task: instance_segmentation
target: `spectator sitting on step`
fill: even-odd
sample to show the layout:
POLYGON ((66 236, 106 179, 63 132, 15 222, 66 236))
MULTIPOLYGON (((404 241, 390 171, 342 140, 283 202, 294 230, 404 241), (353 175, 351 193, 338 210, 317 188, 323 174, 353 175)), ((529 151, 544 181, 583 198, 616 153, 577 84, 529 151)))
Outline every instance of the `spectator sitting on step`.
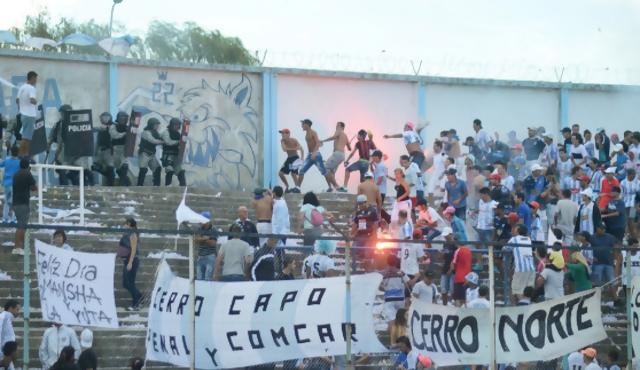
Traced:
POLYGON ((48 370, 79 370, 79 366, 76 363, 76 351, 74 347, 70 346, 66 346, 60 351, 60 355, 57 360, 48 370))
POLYGON ((54 326, 47 329, 43 335, 39 350, 39 356, 43 369, 49 369, 62 360, 64 361, 58 365, 57 369, 62 369, 64 364, 72 364, 80 356, 81 348, 75 331, 67 326, 59 323, 54 323, 54 326))
POLYGON ((7 341, 2 348, 3 357, 0 361, 0 370, 15 370, 15 364, 17 361, 17 352, 18 346, 15 341, 7 341))
POLYGON ((20 160, 18 157, 19 149, 16 145, 11 148, 11 157, 0 162, 0 167, 4 167, 4 175, 2 183, 4 190, 5 199, 3 211, 3 222, 7 223, 14 219, 15 219, 15 212, 13 212, 13 216, 10 220, 9 215, 10 209, 12 205, 13 193, 13 176, 20 168, 20 160))
POLYGON ((67 239, 66 234, 63 230, 56 230, 53 235, 53 239, 55 247, 61 248, 65 250, 74 250, 66 243, 67 239))
MULTIPOLYGON (((214 271, 213 280, 218 282, 218 275, 221 275, 220 280, 224 282, 240 282, 244 280, 249 281, 250 262, 250 258, 252 254, 251 248, 248 243, 242 240, 237 236, 231 236, 231 239, 223 243, 218 253, 215 264, 214 271), (220 265, 223 261, 223 269, 221 274, 219 274, 220 265)), ((242 233, 242 226, 237 223, 231 226, 231 233, 242 233)))
POLYGON ((81 333, 80 342, 82 352, 79 357, 77 363, 81 370, 97 370, 97 355, 92 347, 93 341, 93 332, 90 330, 85 328, 81 333))
MULTIPOLYGON (((258 232, 255 224, 251 222, 248 218, 248 210, 246 206, 242 206, 238 208, 238 214, 239 218, 234 222, 229 229, 229 232, 232 232, 234 225, 240 225, 240 232, 248 234, 257 234, 258 232)), ((251 248, 255 248, 260 246, 260 238, 256 235, 251 236, 247 235, 248 236, 242 236, 240 239, 248 244, 251 248)))
POLYGON ((15 333, 11 321, 19 314, 21 307, 20 303, 15 300, 11 299, 6 302, 4 307, 4 311, 0 313, 0 349, 7 341, 15 341, 16 339, 15 333))

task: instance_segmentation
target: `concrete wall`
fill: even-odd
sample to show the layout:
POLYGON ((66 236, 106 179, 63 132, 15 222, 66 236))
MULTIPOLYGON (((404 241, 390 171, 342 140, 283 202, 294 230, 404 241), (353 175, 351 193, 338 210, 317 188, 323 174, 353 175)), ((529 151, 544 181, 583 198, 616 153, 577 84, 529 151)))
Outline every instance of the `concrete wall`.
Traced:
POLYGON ((607 134, 618 133, 621 140, 625 130, 640 131, 640 93, 636 92, 620 91, 570 91, 568 101, 569 125, 579 124, 582 131, 587 128, 593 133, 596 128, 600 126, 605 128, 607 134))

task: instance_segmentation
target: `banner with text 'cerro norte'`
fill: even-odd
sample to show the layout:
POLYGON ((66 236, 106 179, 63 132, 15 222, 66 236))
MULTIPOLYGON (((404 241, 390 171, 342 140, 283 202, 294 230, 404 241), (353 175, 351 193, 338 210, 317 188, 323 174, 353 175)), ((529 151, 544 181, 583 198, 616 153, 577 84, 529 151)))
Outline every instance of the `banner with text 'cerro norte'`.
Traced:
MULTIPOLYGON (((496 348, 496 361, 501 364, 517 362, 547 361, 577 350, 607 338, 602 322, 600 306, 600 291, 596 289, 533 305, 502 308, 496 308, 495 332, 496 348)), ((408 333, 414 350, 431 358, 439 366, 486 364, 491 363, 491 329, 490 310, 486 308, 459 308, 425 303, 414 299, 409 312, 409 324, 408 333)))
MULTIPOLYGON (((150 302, 146 351, 146 360, 159 361, 185 367, 189 367, 191 351, 195 351, 195 366, 199 369, 235 368, 302 358, 341 355, 346 352, 346 286, 344 277, 302 280, 227 283, 195 281, 195 297, 190 297, 189 280, 174 275, 167 263, 163 261, 159 268, 156 282, 150 302), (191 317, 189 310, 192 298, 195 306, 195 347, 191 339, 191 317)), ((388 351, 377 338, 374 328, 373 313, 373 303, 382 277, 379 273, 353 276, 351 284, 352 342, 352 353, 370 353, 388 351)))

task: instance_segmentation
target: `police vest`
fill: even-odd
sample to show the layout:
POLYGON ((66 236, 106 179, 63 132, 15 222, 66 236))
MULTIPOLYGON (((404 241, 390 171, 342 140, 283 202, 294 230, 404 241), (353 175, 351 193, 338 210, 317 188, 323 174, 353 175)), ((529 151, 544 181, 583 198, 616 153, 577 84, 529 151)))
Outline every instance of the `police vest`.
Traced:
MULTIPOLYGON (((139 149, 139 154, 144 153, 152 155, 155 155, 156 151, 156 148, 157 144, 152 143, 147 140, 143 139, 142 137, 140 142, 139 149)), ((160 140, 161 140, 161 138, 158 132, 154 130, 149 130, 151 134, 155 139, 160 140)))
MULTIPOLYGON (((114 146, 124 146, 126 143, 126 134, 122 137, 117 139, 111 139, 111 145, 114 146)), ((126 133, 128 129, 126 125, 120 124, 115 124, 116 131, 119 133, 126 133)))
POLYGON ((13 134, 15 138, 16 141, 18 141, 22 140, 22 135, 20 132, 22 128, 21 115, 22 114, 18 114, 16 117, 16 124, 14 127, 13 134))
POLYGON ((169 136, 171 140, 178 141, 178 143, 174 145, 164 145, 163 148, 163 153, 167 155, 178 155, 179 149, 179 141, 181 137, 181 133, 179 131, 169 130, 169 136))
MULTIPOLYGON (((60 120, 53 125, 51 136, 52 134, 52 142, 57 143, 58 135, 58 129, 59 131, 62 124, 62 121, 60 120)), ((64 140, 64 136, 63 134, 63 138, 64 140)))
POLYGON ((106 130, 99 131, 97 135, 97 144, 100 150, 110 149, 111 145, 111 139, 109 131, 109 127, 113 124, 113 122, 109 122, 106 126, 108 126, 106 130))

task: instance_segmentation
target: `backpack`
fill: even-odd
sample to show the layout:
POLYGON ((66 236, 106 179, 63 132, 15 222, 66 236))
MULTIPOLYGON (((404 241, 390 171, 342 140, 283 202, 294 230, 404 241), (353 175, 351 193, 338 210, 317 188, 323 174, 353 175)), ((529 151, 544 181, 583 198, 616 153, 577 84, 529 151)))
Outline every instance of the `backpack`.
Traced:
POLYGON ((318 227, 323 225, 324 221, 324 217, 321 212, 319 212, 316 207, 312 208, 310 214, 310 218, 306 217, 306 215, 305 214, 305 219, 310 222, 313 226, 318 227))

